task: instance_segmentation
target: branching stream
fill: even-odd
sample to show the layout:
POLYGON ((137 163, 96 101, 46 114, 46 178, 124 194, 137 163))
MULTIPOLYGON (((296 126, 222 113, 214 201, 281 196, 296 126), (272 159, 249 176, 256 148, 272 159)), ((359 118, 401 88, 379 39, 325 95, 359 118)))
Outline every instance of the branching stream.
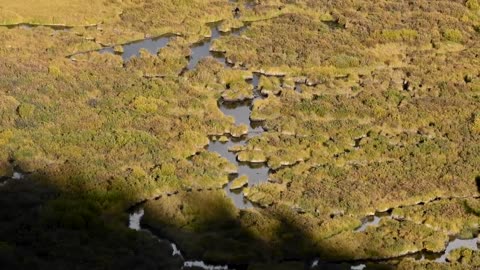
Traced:
MULTIPOLYGON (((207 148, 208 151, 216 152, 238 167, 238 171, 232 178, 244 175, 248 177, 248 186, 254 186, 268 181, 269 169, 265 163, 249 163, 239 162, 235 153, 229 151, 232 147, 245 145, 248 139, 260 135, 265 132, 261 125, 250 120, 250 116, 253 104, 256 100, 264 97, 259 88, 260 73, 252 73, 252 78, 248 82, 252 85, 254 98, 250 100, 239 102, 227 102, 221 99, 218 103, 220 110, 226 115, 234 117, 236 125, 246 124, 249 128, 247 134, 239 138, 231 138, 226 142, 211 140, 207 148)), ((211 27, 211 37, 192 46, 187 70, 193 70, 204 57, 213 57, 223 64, 225 68, 233 68, 225 56, 211 51, 212 43, 223 35, 214 23, 211 27)), ((120 54, 125 62, 134 57, 138 57, 142 48, 153 54, 157 54, 158 51, 166 46, 170 40, 171 36, 162 36, 133 42, 121 45, 123 50, 120 54)), ((453 250, 461 247, 465 247, 474 250, 478 250, 477 238, 465 239, 452 238, 443 254, 427 254, 422 252, 411 255, 420 260, 432 259, 438 262, 446 262, 448 254, 453 250)), ((183 269, 194 268, 213 270, 230 269, 225 265, 209 265, 202 261, 190 261, 183 258, 182 253, 173 242, 169 242, 172 248, 172 256, 180 256, 184 261, 183 269)), ((232 190, 231 182, 223 188, 229 198, 231 198, 237 208, 245 209, 255 206, 245 198, 241 190, 232 190)), ((139 231, 144 231, 159 241, 168 241, 157 237, 151 231, 141 228, 141 220, 145 212, 141 207, 130 213, 129 222, 129 228, 139 231)), ((363 232, 370 226, 378 226, 382 218, 392 218, 389 213, 379 213, 366 218, 361 227, 357 228, 355 232, 363 232)), ((0 179, 0 187, 7 185, 12 181, 24 179, 25 174, 19 171, 15 171, 12 176, 0 179)), ((241 35, 247 26, 232 30, 228 35, 241 35)), ((99 53, 117 53, 113 46, 100 49, 99 53)), ((350 264, 351 269, 364 269, 366 264, 350 264)), ((295 86, 295 91, 301 93, 303 83, 297 82, 295 86)), ((322 261, 315 260, 309 266, 314 267, 321 267, 322 261)), ((32 28, 32 25, 18 25, 14 27, 32 28)), ((56 30, 69 30, 67 28, 52 26, 56 30)))
MULTIPOLYGON (((235 124, 239 125, 244 124, 249 127, 248 134, 238 138, 231 138, 226 142, 215 141, 211 140, 207 148, 208 151, 217 152, 232 163, 237 165, 238 170, 237 175, 240 176, 244 175, 248 176, 248 186, 257 185, 268 181, 269 168, 264 163, 256 164, 239 162, 235 153, 228 150, 234 146, 245 145, 248 139, 262 134, 264 130, 260 125, 250 120, 251 109, 254 100, 263 98, 259 88, 259 80, 260 74, 254 72, 250 81, 254 92, 254 99, 241 102, 226 102, 222 100, 218 102, 220 110, 226 115, 232 116, 235 120, 235 124)), ((216 53, 209 51, 214 40, 219 38, 223 35, 214 24, 211 29, 211 37, 203 42, 195 44, 191 49, 192 53, 189 59, 188 70, 195 69, 200 60, 206 57, 212 57, 224 64, 225 68, 232 68, 225 57, 216 53)), ((134 42, 123 46, 122 58, 127 61, 132 57, 138 56, 140 49, 147 49, 150 53, 155 54, 162 48, 168 44, 169 37, 162 37, 155 39, 150 39, 134 42)), ((477 250, 477 238, 465 240, 457 239, 453 239, 449 243, 444 253, 440 254, 434 254, 433 259, 438 262, 446 262, 446 258, 451 250, 461 247, 465 247, 477 250)), ((224 189, 228 197, 232 199, 236 207, 240 209, 245 209, 253 207, 253 204, 246 199, 241 191, 231 191, 231 181, 224 189)), ((132 229, 145 231, 160 241, 168 241, 159 238, 149 231, 141 228, 140 222, 144 212, 141 208, 130 214, 130 220, 129 227, 132 229)), ((185 260, 183 268, 186 269, 196 267, 201 269, 216 270, 230 269, 229 267, 220 265, 209 265, 202 261, 191 261, 185 260)), ((368 226, 377 226, 380 222, 382 218, 391 218, 389 213, 378 213, 377 215, 366 218, 362 226, 356 229, 358 233, 366 230, 368 226)), ((416 259, 423 260, 432 258, 432 255, 421 252, 409 256, 414 256, 416 259)), ((171 243, 172 249, 172 256, 182 256, 181 252, 174 243, 171 243)), ((324 263, 319 260, 315 260, 309 264, 311 268, 317 268, 327 264, 324 263)), ((362 263, 358 264, 350 264, 350 269, 364 269, 368 266, 362 263)), ((230 34, 237 35, 244 31, 246 27, 239 29, 234 29, 230 34)), ((103 53, 114 53, 113 48, 106 48, 101 51, 103 53)), ((295 91, 300 93, 302 83, 296 83, 295 91)))

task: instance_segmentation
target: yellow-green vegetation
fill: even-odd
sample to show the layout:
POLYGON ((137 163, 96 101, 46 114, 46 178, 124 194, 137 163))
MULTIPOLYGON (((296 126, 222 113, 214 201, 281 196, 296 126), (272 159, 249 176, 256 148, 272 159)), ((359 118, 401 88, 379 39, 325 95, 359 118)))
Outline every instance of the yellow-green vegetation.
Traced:
POLYGON ((250 151, 243 151, 239 153, 237 157, 239 161, 244 162, 258 163, 262 163, 266 162, 266 158, 261 151, 257 150, 254 150, 250 151))
POLYGON ((222 22, 219 26, 219 31, 224 32, 224 33, 229 32, 235 29, 239 29, 245 26, 243 22, 243 21, 237 19, 231 18, 230 18, 223 21, 222 22))
POLYGON ((464 238, 471 238, 475 237, 479 230, 480 218, 479 214, 480 206, 480 201, 477 199, 455 199, 451 200, 443 200, 437 201, 423 205, 419 205, 394 209, 392 214, 396 219, 409 220, 419 224, 423 224, 438 231, 441 231, 447 234, 457 236, 464 238))
MULTIPOLYGON (((165 196, 145 203, 145 218, 141 221, 149 228, 160 235, 173 240, 177 243, 180 249, 193 258, 201 258, 222 263, 241 263, 247 261, 264 261, 270 259, 286 257, 305 256, 327 252, 323 247, 321 241, 344 230, 352 229, 359 225, 359 221, 348 217, 342 217, 326 220, 320 220, 310 215, 298 215, 290 209, 283 207, 273 207, 266 209, 255 209, 244 211, 237 210, 223 191, 184 192, 170 196, 165 196)), ((346 242, 338 242, 339 245, 346 245, 346 242)))
POLYGON ((446 29, 443 34, 444 38, 448 40, 449 41, 460 43, 463 39, 463 37, 462 32, 456 29, 446 29))
POLYGON ((443 250, 448 239, 447 234, 429 227, 409 221, 399 221, 391 219, 383 219, 377 227, 369 227, 365 232, 353 232, 352 228, 360 224, 353 218, 339 216, 325 220, 311 215, 299 215, 290 209, 282 207, 242 211, 236 210, 222 191, 193 192, 164 197, 146 204, 145 224, 170 239, 174 239, 180 247, 193 257, 198 256, 221 262, 237 262, 243 260, 257 260, 277 254, 285 253, 291 255, 304 256, 315 254, 330 260, 385 259, 422 251, 439 252, 443 250))
POLYGON ((239 70, 223 70, 218 74, 219 78, 219 83, 225 86, 225 90, 222 95, 222 99, 228 102, 250 100, 248 99, 253 99, 253 87, 245 80, 251 78, 251 73, 239 70))
POLYGON ((429 270, 450 270, 477 269, 480 267, 480 252, 471 250, 466 248, 458 248, 460 249, 453 250, 448 257, 448 263, 443 263, 427 261, 415 261, 411 259, 406 259, 402 260, 398 266, 399 270, 418 270, 422 269, 429 270))
POLYGON ((309 146, 307 141, 301 138, 290 135, 285 135, 276 133, 278 134, 269 134, 264 136, 252 138, 249 142, 248 146, 243 149, 238 155, 238 159, 241 161, 258 162, 263 162, 268 161, 268 166, 273 169, 277 169, 283 166, 292 165, 298 162, 304 161, 310 158, 310 153, 308 149, 309 146))
POLYGON ((246 234, 239 231, 235 231, 236 225, 236 220, 239 214, 238 211, 222 190, 218 191, 210 191, 183 193, 171 196, 165 196, 157 200, 148 202, 145 206, 145 218, 142 220, 155 232, 174 240, 180 248, 190 256, 194 258, 204 258, 207 260, 212 260, 226 262, 240 262, 255 254, 249 249, 248 243, 244 243, 238 238, 246 234))
MULTIPOLYGON (((146 60, 143 56, 124 67, 119 56, 95 53, 83 56, 85 61, 72 61, 64 57, 63 39, 74 41, 76 37, 69 33, 59 34, 52 37, 44 35, 51 30, 44 28, 29 30, 11 30, 4 28, 0 32, 7 37, 4 41, 8 45, 2 48, 1 84, 3 105, 0 109, 2 120, 0 149, 5 158, 2 164, 11 159, 24 170, 48 176, 57 184, 68 190, 111 191, 129 190, 130 197, 124 201, 139 201, 158 193, 193 187, 220 187, 228 181, 228 173, 232 171, 232 165, 217 155, 205 153, 203 147, 209 143, 208 135, 220 135, 234 131, 244 133, 246 127, 238 127, 218 109, 217 102, 222 90, 198 86, 186 80, 173 77, 153 80, 144 78, 145 73, 140 68, 133 72, 138 61, 146 60), (186 160, 198 152, 204 152, 191 160, 186 160), (18 50, 22 51, 21 55, 13 57, 18 50), (31 57, 37 60, 32 64, 31 57)), ((167 59, 178 58, 174 53, 167 59)))
MULTIPOLYGON (((288 84, 279 95, 255 101, 251 118, 263 121, 268 132, 249 140, 238 156, 247 161, 254 153, 258 156, 264 155, 270 168, 277 169, 284 165, 297 165, 279 170, 272 175, 270 183, 251 188, 247 195, 268 205, 273 202, 299 206, 306 211, 326 216, 339 212, 360 217, 404 205, 410 205, 440 197, 466 197, 478 194, 475 179, 479 173, 479 135, 476 131, 479 100, 475 90, 475 82, 478 78, 478 36, 471 28, 478 23, 477 13, 460 2, 440 1, 431 6, 424 0, 409 6, 407 2, 380 1, 373 6, 365 1, 355 1, 354 5, 370 7, 366 18, 361 10, 350 9, 350 4, 315 4, 311 1, 297 1, 297 8, 309 7, 312 12, 300 11, 286 13, 275 18, 254 23, 240 36, 221 37, 214 45, 226 53, 227 57, 255 70, 284 70, 288 84), (331 14, 343 27, 332 28, 317 16, 334 7, 331 14), (291 81, 305 81, 309 86, 302 85, 302 94, 291 91, 291 81)), ((264 79, 261 85, 269 85, 264 79)))
MULTIPOLYGON (((176 33, 184 35, 189 41, 198 41, 209 35, 210 30, 206 23, 229 19, 233 21, 232 5, 226 0, 203 0, 181 1, 172 0, 166 1, 120 1, 98 0, 79 1, 59 0, 52 1, 48 0, 27 0, 15 1, 1 0, 0 5, 0 24, 7 25, 27 24, 32 25, 60 25, 74 27, 72 31, 87 40, 105 45, 120 44, 150 36, 158 36, 168 33, 176 33), (96 26, 94 27, 83 28, 83 26, 96 26)), ((234 27, 242 22, 231 22, 234 27)))
POLYGON ((230 189, 233 190, 240 189, 247 185, 248 185, 248 176, 243 175, 235 179, 231 182, 230 189))
MULTIPOLYGON (((38 255, 38 261, 67 256, 62 240, 73 236, 76 248, 92 237, 91 246, 111 236, 99 249, 109 250, 116 237, 134 261, 143 243, 154 250, 148 257, 165 250, 146 239, 144 234, 126 231, 124 210, 141 201, 161 196, 147 203, 145 224, 178 244, 188 257, 226 263, 258 262, 257 267, 269 267, 261 263, 320 256, 326 260, 386 259, 424 250, 434 252, 444 250, 449 235, 473 237, 479 227, 480 127, 480 12, 477 0, 459 1, 275 0, 253 1, 201 0, 94 1, 0 0, 0 23, 5 25, 30 24, 36 27, 0 27, 0 176, 11 176, 15 167, 31 174, 33 181, 41 182, 56 193, 32 202, 34 217, 9 225, 11 207, 2 207, 1 225, 14 229, 0 230, 0 255, 15 259, 22 253, 38 255), (272 172, 260 185, 243 188, 245 196, 258 207, 247 210, 237 210, 222 189, 239 169, 218 154, 204 150, 211 137, 225 141, 246 135, 248 127, 221 113, 218 100, 234 102, 254 99, 252 74, 260 74, 259 87, 267 97, 254 100, 250 119, 260 121, 266 132, 248 138, 245 145, 232 148, 240 162, 265 163, 272 172), (214 41, 212 50, 224 54, 233 67, 226 67, 211 56, 202 60, 194 70, 185 70, 193 44, 212 35, 210 22, 217 22, 222 33, 244 26, 248 28, 239 35, 224 35, 214 41), (120 55, 95 52, 106 44, 121 54, 121 44, 171 34, 168 45, 152 55, 146 51, 125 63, 120 55), (365 216, 393 208, 393 217, 363 232, 354 232, 365 216), (39 218, 39 230, 30 230, 26 242, 40 243, 31 247, 12 237, 19 228, 32 228, 39 218), (55 247, 47 257, 39 247, 43 244, 55 247), (43 229, 49 232, 45 238, 32 236, 43 229), (70 26, 66 31, 58 31, 53 25, 70 26), (301 92, 294 91, 295 83, 301 83, 301 92)), ((479 267, 477 252, 462 250, 453 252, 449 264, 403 260, 400 269, 479 267)), ((241 176, 233 186, 244 187, 246 179, 241 176)), ((36 268, 27 261, 27 266, 12 264, 10 268, 36 268)), ((10 204, 15 198, 15 189, 8 198, 10 204)), ((101 263, 93 260, 87 266, 101 263)))
POLYGON ((320 242, 320 245, 327 251, 322 255, 328 258, 332 258, 348 260, 355 259, 364 259, 369 258, 380 259, 399 256, 418 252, 423 250, 433 252, 439 252, 443 250, 445 244, 448 240, 447 236, 430 228, 410 222, 400 222, 389 219, 383 219, 378 227, 368 227, 365 232, 344 232, 320 242), (417 240, 422 238, 422 242, 417 240))
POLYGON ((187 57, 190 53, 188 45, 184 39, 180 37, 172 38, 166 47, 161 49, 158 53, 158 55, 153 55, 144 50, 140 50, 140 57, 134 58, 126 63, 126 67, 130 72, 143 75, 145 77, 177 77, 188 63, 187 57))
POLYGON ((2 0, 0 3, 0 23, 4 25, 20 24, 22 23, 44 25, 67 25, 71 26, 80 25, 90 25, 117 20, 121 12, 121 5, 117 4, 113 1, 99 0, 57 0, 53 1, 47 0, 28 0, 14 1, 2 0))
POLYGON ((262 76, 260 78, 258 87, 259 87, 264 95, 274 94, 278 94, 281 90, 281 85, 280 78, 276 77, 272 77, 262 76))

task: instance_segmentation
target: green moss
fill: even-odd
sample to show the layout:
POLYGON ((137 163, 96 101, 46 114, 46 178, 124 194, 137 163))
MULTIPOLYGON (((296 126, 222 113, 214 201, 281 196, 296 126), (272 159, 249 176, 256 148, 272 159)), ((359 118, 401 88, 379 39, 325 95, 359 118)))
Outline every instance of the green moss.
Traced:
POLYGON ((402 260, 398 266, 398 269, 404 270, 411 269, 426 269, 430 270, 457 269, 477 269, 480 265, 480 253, 467 248, 460 248, 454 250, 449 254, 447 263, 434 262, 426 260, 422 261, 418 261, 411 259, 406 259, 402 260))
POLYGON ((153 113, 157 111, 158 109, 157 102, 155 99, 151 98, 146 98, 142 96, 140 96, 134 100, 133 105, 137 111, 144 113, 153 113))
POLYGON ((478 1, 479 0, 467 0, 466 2, 466 6, 470 9, 476 11, 474 10, 478 10, 480 9, 480 5, 478 1))
POLYGON ((124 51, 123 47, 121 46, 117 46, 119 45, 116 46, 113 48, 115 53, 123 53, 124 51))
POLYGON ((447 29, 443 31, 443 37, 447 40, 452 42, 461 43, 463 40, 463 35, 461 31, 457 29, 447 29))
POLYGON ((231 182, 230 189, 233 190, 240 189, 247 185, 248 185, 248 176, 243 175, 235 179, 231 182))
POLYGON ((21 103, 23 104, 20 104, 17 110, 20 117, 26 119, 31 118, 33 115, 35 110, 35 106, 31 104, 21 103))
POLYGON ((241 20, 233 19, 234 18, 230 19, 222 21, 222 22, 219 27, 219 31, 224 32, 229 32, 233 30, 234 29, 238 29, 244 26, 244 24, 241 20))
POLYGON ((382 31, 382 37, 389 41, 410 41, 416 39, 419 35, 417 31, 413 29, 402 29, 398 30, 386 30, 382 31))
MULTIPOLYGON (((407 2, 356 0, 349 4, 324 1, 257 1, 246 9, 243 1, 196 0, 192 1, 96 2, 65 13, 77 3, 54 3, 57 10, 45 12, 45 0, 28 6, 6 2, 0 17, 11 21, 59 22, 75 24, 101 20, 99 27, 76 27, 62 32, 47 27, 0 29, 0 35, 5 44, 0 50, 0 174, 9 174, 13 166, 48 177, 48 183, 68 194, 97 194, 96 199, 107 209, 122 209, 144 199, 179 192, 182 198, 162 198, 157 222, 172 220, 167 233, 200 258, 232 262, 314 256, 319 245, 328 258, 330 249, 345 258, 383 258, 424 249, 437 250, 447 234, 471 235, 475 231, 477 200, 468 200, 465 207, 457 200, 408 207, 440 197, 476 197, 479 158, 477 74, 478 36, 472 32, 478 24, 474 2, 443 1, 434 5, 411 5, 407 2), (266 208, 238 212, 221 192, 211 197, 219 202, 203 198, 196 200, 183 197, 183 191, 223 188, 237 167, 218 155, 204 150, 210 136, 240 136, 248 131, 246 126, 238 126, 218 109, 218 100, 244 100, 253 98, 252 71, 263 73, 259 85, 269 97, 255 100, 250 119, 260 120, 267 131, 232 149, 240 159, 249 162, 266 162, 273 171, 265 184, 243 189, 249 199, 266 208), (195 70, 183 72, 192 44, 212 34, 208 22, 221 21, 220 30, 227 31, 248 21, 252 22, 240 36, 226 35, 215 41, 212 49, 224 52, 235 68, 226 68, 212 57, 202 60, 195 70), (140 56, 124 63, 120 56, 96 52, 65 58, 74 52, 99 48, 103 45, 119 44, 168 33, 177 33, 156 55, 142 51, 140 56), (391 208, 408 221, 391 221, 364 234, 351 233, 365 215, 391 208), (232 10, 238 5, 241 10, 240 19, 234 19, 232 10), (292 91, 296 81, 303 84, 301 93, 292 91), (435 227, 441 232, 433 232, 423 224, 412 225, 413 221, 435 227), (441 216, 442 211, 450 214, 448 220, 441 216), (216 216, 214 212, 226 215, 226 219, 216 216)), ((85 231, 90 215, 81 211, 72 215, 55 209, 53 220, 67 230, 85 231)))
POLYGON ((253 150, 250 151, 246 150, 248 151, 243 151, 239 153, 237 157, 239 161, 244 162, 261 163, 266 162, 266 158, 262 152, 261 151, 253 150))
POLYGON ((244 124, 238 126, 230 128, 230 133, 233 137, 237 137, 237 138, 242 136, 248 134, 248 126, 244 124))
POLYGON ((338 68, 347 68, 358 67, 360 64, 360 62, 358 58, 353 56, 351 56, 344 54, 340 54, 342 55, 337 55, 331 60, 333 65, 338 68))
POLYGON ((222 96, 223 100, 230 102, 238 101, 242 101, 250 99, 253 99, 253 90, 252 86, 243 79, 239 80, 227 83, 226 86, 227 89, 222 93, 222 96))
POLYGON ((324 108, 322 108, 321 104, 315 102, 311 100, 306 99, 297 104, 297 108, 296 109, 302 112, 309 114, 314 114, 320 116, 325 116, 326 114, 326 112, 324 108))
POLYGON ((469 199, 465 200, 461 199, 456 199, 454 200, 444 200, 433 202, 423 206, 420 205, 416 206, 400 208, 393 211, 392 215, 401 219, 406 219, 418 223, 425 224, 438 231, 442 231, 450 235, 461 235, 466 238, 471 238, 473 233, 478 229, 478 224, 480 220, 476 214, 471 211, 471 205, 475 205, 479 203, 474 199, 469 199))
POLYGON ((357 233, 353 232, 347 232, 339 234, 321 242, 321 246, 328 250, 323 256, 333 256, 338 259, 351 259, 374 258, 380 259, 385 258, 396 257, 424 250, 438 252, 443 250, 448 237, 429 228, 406 221, 402 222, 391 220, 386 220, 381 223, 379 227, 369 227, 366 232, 357 233), (417 239, 423 239, 419 243, 417 239))
POLYGON ((55 76, 59 76, 61 75, 61 71, 59 67, 52 65, 51 64, 48 68, 49 73, 55 76))
POLYGON ((259 82, 258 86, 262 91, 262 93, 269 93, 278 94, 279 91, 281 91, 281 83, 279 78, 277 77, 269 76, 271 77, 265 76, 261 76, 259 82))
POLYGON ((224 143, 229 141, 229 138, 226 136, 221 136, 219 139, 220 142, 224 142, 224 143))

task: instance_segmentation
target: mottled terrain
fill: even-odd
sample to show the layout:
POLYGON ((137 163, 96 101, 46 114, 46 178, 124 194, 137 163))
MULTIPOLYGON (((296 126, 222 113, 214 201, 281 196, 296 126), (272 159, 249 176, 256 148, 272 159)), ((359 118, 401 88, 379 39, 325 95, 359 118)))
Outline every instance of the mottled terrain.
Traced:
POLYGON ((480 265, 480 251, 465 248, 453 249, 441 263, 421 254, 442 254, 452 239, 477 239, 480 220, 480 4, 478 0, 427 1, 303 0, 230 1, 224 0, 92 0, 86 1, 0 0, 0 179, 11 179, 15 172, 25 173, 27 179, 0 182, 0 264, 13 268, 63 268, 83 262, 79 267, 106 269, 132 269, 132 264, 145 269, 177 269, 182 265, 165 244, 126 227, 127 211, 137 205, 146 208, 142 226, 178 245, 184 257, 251 269, 301 269, 314 258, 342 267, 344 262, 376 263, 383 267, 405 269, 477 269, 480 265), (246 176, 236 175, 240 165, 209 149, 208 144, 243 140, 231 150, 241 163, 268 167, 268 177, 254 185, 246 176), (248 106, 248 124, 224 113, 220 105, 248 106), (238 208, 223 188, 229 184, 254 207, 238 208), (377 224, 358 231, 365 219, 380 212, 389 212, 377 224), (208 57, 196 58, 203 46, 212 51, 208 57))

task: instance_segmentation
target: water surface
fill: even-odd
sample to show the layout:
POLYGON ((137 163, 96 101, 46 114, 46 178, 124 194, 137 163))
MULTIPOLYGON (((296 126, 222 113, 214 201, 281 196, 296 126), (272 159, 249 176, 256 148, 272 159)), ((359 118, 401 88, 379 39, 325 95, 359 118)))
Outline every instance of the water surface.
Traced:
MULTIPOLYGON (((137 208, 130 212, 129 217, 129 223, 128 227, 133 230, 139 231, 143 231, 147 233, 160 242, 165 242, 170 243, 172 250, 172 256, 178 256, 183 259, 182 253, 175 244, 165 239, 162 239, 153 234, 152 232, 146 229, 141 228, 141 220, 144 215, 144 208, 137 208)), ((181 269, 188 269, 193 268, 193 269, 216 270, 229 270, 228 266, 224 265, 209 265, 202 261, 197 260, 191 261, 185 260, 181 269)))
POLYGON ((247 28, 245 27, 234 29, 230 32, 226 33, 221 33, 218 29, 218 23, 214 23, 210 25, 211 29, 211 36, 200 42, 195 44, 191 48, 191 53, 189 57, 189 62, 187 68, 189 70, 195 69, 199 62, 203 59, 209 56, 214 58, 221 63, 226 67, 231 66, 225 57, 222 53, 216 52, 211 51, 211 48, 214 41, 222 36, 229 35, 239 35, 247 28))
MULTIPOLYGON (((163 36, 159 37, 141 40, 121 45, 120 45, 123 49, 123 53, 116 53, 121 55, 123 60, 126 61, 130 60, 131 58, 140 56, 140 50, 144 49, 153 55, 157 55, 158 51, 163 48, 167 45, 169 41, 171 36, 163 36)), ((99 50, 99 53, 115 53, 113 47, 106 47, 99 50)))
POLYGON ((391 218, 391 213, 389 212, 377 212, 376 214, 372 216, 368 216, 362 221, 362 225, 354 231, 357 232, 362 232, 366 230, 369 226, 378 226, 382 218, 391 218))
POLYGON ((444 253, 438 258, 434 261, 439 262, 443 262, 441 263, 447 262, 447 257, 451 252, 453 250, 460 248, 467 248, 473 250, 479 250, 478 245, 478 240, 477 238, 469 239, 459 239, 457 238, 449 242, 444 253))

